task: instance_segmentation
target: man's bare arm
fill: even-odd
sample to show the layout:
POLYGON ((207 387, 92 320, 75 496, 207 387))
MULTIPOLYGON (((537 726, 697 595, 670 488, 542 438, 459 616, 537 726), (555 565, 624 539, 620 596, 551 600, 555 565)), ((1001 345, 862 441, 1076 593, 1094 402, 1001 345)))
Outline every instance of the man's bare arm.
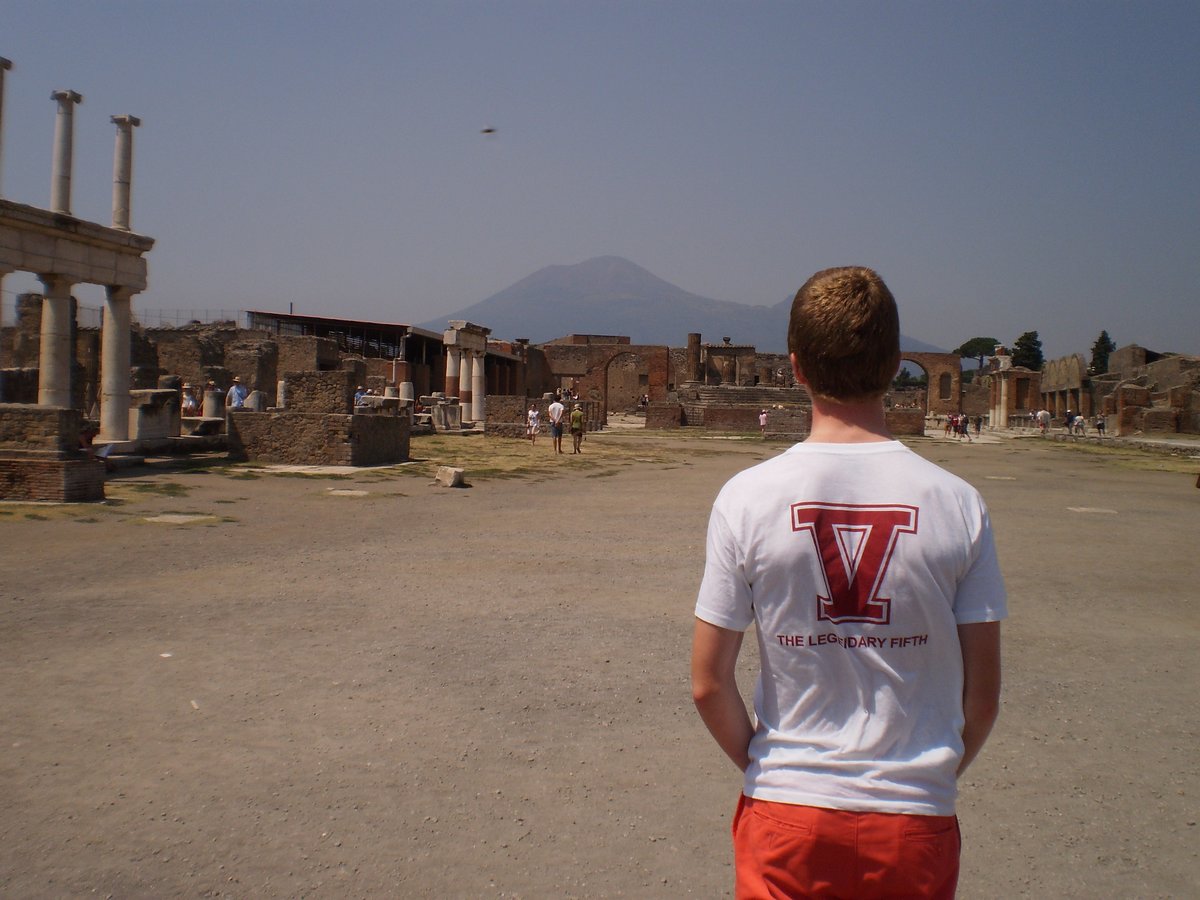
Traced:
POLYGON ((965 750, 958 769, 959 776, 965 771, 983 746, 998 716, 1001 687, 1001 631, 999 621, 958 625, 964 672, 963 706, 965 719, 962 737, 965 750))
POLYGON ((742 771, 749 765, 748 748, 754 729, 736 682, 736 663, 744 634, 695 619, 691 667, 693 700, 702 719, 719 746, 742 771))

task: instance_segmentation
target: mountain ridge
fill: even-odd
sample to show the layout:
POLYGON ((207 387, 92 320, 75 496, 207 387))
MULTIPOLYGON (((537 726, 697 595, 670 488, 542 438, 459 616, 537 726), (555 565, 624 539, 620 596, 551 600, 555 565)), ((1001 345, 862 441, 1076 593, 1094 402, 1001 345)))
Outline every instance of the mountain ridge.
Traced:
MULTIPOLYGON (((490 328, 494 337, 502 339, 526 338, 537 344, 570 334, 627 335, 634 344, 685 346, 688 332, 700 332, 704 341, 715 343, 728 335, 733 343, 754 345, 760 352, 786 353, 786 332, 791 303, 791 296, 773 306, 743 304, 704 297, 684 290, 621 256, 599 256, 574 264, 554 264, 541 269, 477 303, 418 326, 440 332, 449 320, 465 319, 490 328)), ((901 335, 902 348, 911 351, 938 351, 934 346, 901 335)))

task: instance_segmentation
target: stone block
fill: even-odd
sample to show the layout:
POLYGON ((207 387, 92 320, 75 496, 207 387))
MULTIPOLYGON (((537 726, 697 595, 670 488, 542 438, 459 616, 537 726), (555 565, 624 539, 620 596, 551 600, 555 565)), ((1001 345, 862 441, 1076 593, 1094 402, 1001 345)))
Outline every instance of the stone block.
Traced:
POLYGON ((463 487, 465 482, 464 475, 464 470, 461 468, 446 466, 440 466, 437 471, 436 478, 437 483, 445 487, 463 487))

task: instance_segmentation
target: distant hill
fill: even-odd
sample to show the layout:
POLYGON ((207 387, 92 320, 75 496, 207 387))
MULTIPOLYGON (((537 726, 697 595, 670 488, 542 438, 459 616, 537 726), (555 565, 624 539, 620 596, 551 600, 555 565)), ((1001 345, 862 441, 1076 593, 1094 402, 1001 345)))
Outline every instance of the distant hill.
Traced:
MULTIPOLYGON (((754 306, 710 299, 687 292, 622 257, 602 256, 573 265, 553 265, 540 270, 480 302, 419 326, 440 333, 448 320, 465 319, 492 329, 492 336, 502 339, 528 338, 537 344, 572 333, 626 335, 635 343, 684 347, 689 332, 701 332, 702 341, 716 343, 728 336, 734 344, 751 344, 763 352, 786 353, 786 331, 792 297, 788 297, 775 306, 754 306)), ((933 346, 902 336, 902 347, 914 351, 938 351, 933 346)))

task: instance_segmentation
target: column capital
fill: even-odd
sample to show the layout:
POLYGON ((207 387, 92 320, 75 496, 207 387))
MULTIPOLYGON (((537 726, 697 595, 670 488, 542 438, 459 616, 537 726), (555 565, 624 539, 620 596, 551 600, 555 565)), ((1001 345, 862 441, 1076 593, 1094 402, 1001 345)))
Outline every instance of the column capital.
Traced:
POLYGON ((8 59, 0 56, 0 71, 11 70, 13 66, 12 62, 8 59))
POLYGON ((134 295, 139 292, 125 285, 107 285, 105 288, 107 297, 111 300, 129 300, 134 295))
POLYGON ((127 114, 121 115, 114 115, 110 117, 110 122, 119 126, 136 127, 142 124, 140 118, 127 114))
POLYGON ((52 92, 51 99, 57 101, 61 104, 68 103, 83 103, 83 95, 71 90, 61 89, 52 92))
POLYGON ((71 286, 74 284, 68 277, 60 274, 50 273, 40 273, 36 276, 47 292, 53 293, 56 287, 69 291, 71 286))

